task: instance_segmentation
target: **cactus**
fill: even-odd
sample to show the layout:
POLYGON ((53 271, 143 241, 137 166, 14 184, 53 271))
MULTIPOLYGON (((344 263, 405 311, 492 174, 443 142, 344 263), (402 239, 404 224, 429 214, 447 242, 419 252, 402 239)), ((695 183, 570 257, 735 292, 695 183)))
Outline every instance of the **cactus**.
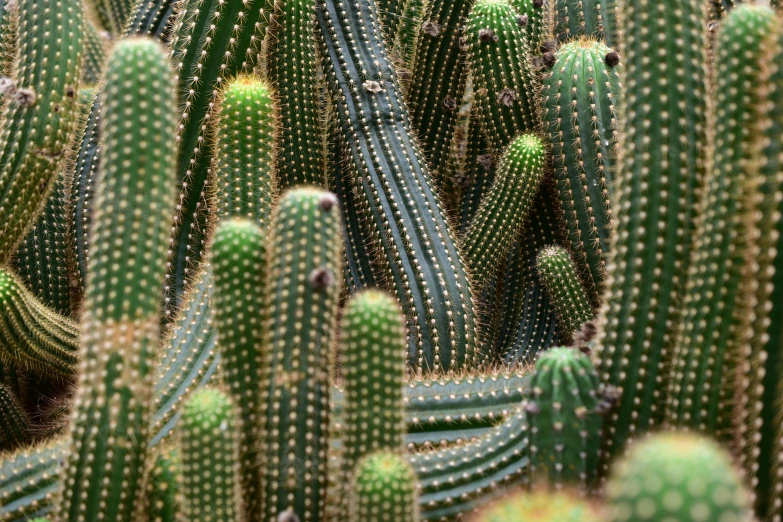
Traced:
POLYGON ((233 522, 243 520, 239 482, 239 452, 237 416, 230 398, 224 393, 215 389, 205 388, 194 393, 185 403, 178 431, 181 451, 181 468, 179 489, 182 497, 181 502, 184 520, 199 522, 233 522))
POLYGON ((334 194, 312 188, 292 189, 282 197, 272 220, 266 302, 267 325, 264 332, 265 373, 262 385, 262 402, 265 406, 262 446, 262 520, 272 521, 286 510, 296 515, 301 522, 319 520, 323 517, 328 420, 329 380, 333 358, 331 354, 341 282, 338 276, 343 258, 339 209, 334 194))
POLYGON ((40 212, 53 185, 52 180, 63 164, 75 127, 77 108, 76 98, 81 70, 83 39, 83 21, 81 0, 16 0, 17 24, 16 58, 14 64, 15 75, 0 117, 0 263, 6 264, 34 222, 34 218, 40 212))
POLYGON ((146 495, 148 500, 148 510, 147 514, 149 522, 175 522, 180 509, 178 498, 180 494, 179 487, 181 471, 180 453, 177 449, 164 447, 157 451, 152 464, 147 485, 146 495))
POLYGON ((615 200, 614 243, 607 264, 606 300, 600 315, 596 357, 599 376, 605 384, 622 390, 620 405, 605 419, 602 449, 606 459, 622 451, 627 441, 662 422, 666 388, 665 364, 669 360, 681 319, 680 306, 690 263, 696 189, 703 181, 710 149, 706 117, 706 36, 704 31, 705 5, 699 0, 666 0, 655 4, 657 15, 650 18, 651 3, 647 0, 628 0, 621 12, 626 77, 624 94, 625 128, 620 144, 623 155, 615 172, 614 187, 615 200), (669 42, 665 53, 649 43, 652 34, 669 42))
POLYGON ((364 210, 361 218, 373 232, 367 244, 381 243, 382 249, 377 255, 407 318, 409 364, 423 372, 452 371, 469 366, 480 356, 471 286, 451 231, 430 184, 430 177, 411 132, 406 109, 401 99, 395 71, 385 54, 385 44, 371 22, 376 15, 374 2, 348 4, 319 3, 316 13, 321 35, 323 63, 343 141, 351 154, 350 176, 361 187, 364 210), (365 71, 374 71, 370 78, 365 71))
MULTIPOLYGON (((104 36, 89 19, 85 21, 84 50, 82 77, 83 85, 94 85, 98 83, 101 77, 107 56, 108 41, 105 35, 104 36)), ((77 128, 81 128, 80 124, 77 128)))
POLYGON ((464 246, 465 256, 473 274, 476 288, 481 289, 484 283, 498 272, 499 264, 504 260, 520 233, 524 222, 538 192, 544 169, 544 146, 538 137, 526 134, 514 139, 504 153, 501 163, 491 189, 484 199, 466 235, 464 246))
POLYGON ((481 204, 485 197, 489 192, 495 179, 497 163, 494 156, 489 153, 488 144, 481 125, 481 116, 477 107, 472 104, 466 139, 467 139, 465 156, 460 173, 463 177, 459 185, 464 185, 458 196, 458 209, 459 231, 460 235, 464 235, 467 229, 471 226, 481 204))
POLYGON ((381 522, 419 522, 416 479, 413 471, 405 459, 394 452, 377 452, 368 455, 357 463, 351 484, 352 487, 348 520, 352 522, 374 521, 381 522))
POLYGON ((570 341, 574 332, 578 331, 585 322, 593 319, 593 312, 584 289, 578 277, 574 263, 567 251, 558 246, 548 246, 541 250, 537 257, 537 267, 538 275, 553 305, 563 337, 570 341))
POLYGON ((63 451, 63 441, 52 441, 24 448, 14 454, 4 453, 0 456, 0 520, 11 522, 20 522, 48 514, 52 511, 51 498, 58 485, 59 472, 57 467, 61 459, 63 451))
POLYGON ((132 9, 137 0, 88 0, 91 9, 94 13, 104 30, 115 36, 121 35, 127 20, 131 14, 132 9))
POLYGON ((19 446, 28 442, 31 434, 29 421, 26 414, 22 409, 16 397, 4 386, 0 383, 0 450, 12 450, 19 446))
POLYGON ((610 189, 618 153, 618 142, 620 127, 616 98, 621 93, 619 54, 601 43, 584 38, 562 45, 555 55, 556 61, 545 77, 541 104, 545 125, 548 129, 561 204, 567 225, 570 244, 592 302, 597 305, 606 275, 606 255, 608 251, 613 219, 610 189))
POLYGON ((82 369, 65 470, 63 497, 59 509, 59 520, 133 520, 143 508, 139 491, 147 438, 147 404, 151 391, 151 364, 159 338, 160 302, 159 289, 167 246, 165 224, 174 187, 175 149, 169 137, 175 126, 175 92, 172 71, 163 50, 153 40, 129 39, 116 45, 107 65, 101 133, 103 144, 95 220, 92 236, 95 241, 91 254, 83 317, 82 369))
MULTIPOLYGON (((271 213, 277 189, 274 168, 273 142, 276 117, 270 89, 264 82, 249 76, 240 76, 229 83, 222 96, 216 135, 216 172, 218 187, 218 212, 220 217, 244 217, 258 222, 259 226, 265 226, 271 213)), ((284 125, 278 121, 277 125, 284 125)))
POLYGON ((132 13, 125 28, 125 36, 130 35, 145 35, 165 40, 168 36, 167 31, 174 16, 176 0, 137 0, 132 13))
POLYGON ((602 519, 596 509, 585 501, 575 499, 568 495, 560 492, 550 493, 541 491, 533 493, 519 493, 511 495, 507 499, 501 500, 481 511, 474 517, 475 522, 598 522, 602 519))
POLYGON ((474 99, 480 109, 482 124, 492 149, 498 153, 511 143, 518 134, 535 132, 540 128, 536 96, 538 89, 537 81, 532 72, 528 57, 530 53, 527 40, 517 18, 517 14, 506 0, 476 0, 467 21, 466 36, 468 43, 468 60, 473 79, 474 99))
POLYGON ((622 2, 615 0, 555 0, 554 11, 555 24, 554 32, 559 42, 567 42, 581 36, 585 36, 602 42, 611 47, 617 45, 619 27, 623 20, 618 12, 622 2))
POLYGON ((661 522, 671 520, 750 520, 752 516, 748 500, 748 494, 729 458, 714 442, 692 434, 662 433, 631 447, 627 456, 615 466, 606 487, 608 520, 612 522, 661 522))
MULTIPOLYGON (((230 219, 222 222, 215 235, 212 246, 212 262, 215 273, 215 297, 213 309, 226 384, 238 412, 240 433, 238 437, 241 475, 240 482, 243 501, 248 515, 259 512, 261 508, 261 469, 258 464, 260 457, 262 406, 259 402, 262 394, 263 356, 262 350, 265 295, 262 291, 266 279, 265 236, 259 226, 247 219, 230 219)), ((255 216, 259 212, 254 209, 249 213, 255 216)), ((258 206, 258 201, 252 201, 253 206, 258 206)))
POLYGON ((590 490, 596 475, 600 445, 601 409, 603 405, 598 393, 599 382, 589 358, 573 348, 550 348, 542 353, 536 365, 535 373, 530 383, 532 394, 526 406, 530 427, 531 474, 534 480, 545 480, 558 489, 567 484, 577 485, 585 492, 590 490))
POLYGON ((674 365, 666 417, 672 425, 688 427, 727 440, 732 437, 732 405, 742 391, 737 388, 732 372, 746 357, 741 354, 747 344, 742 326, 751 312, 748 301, 738 299, 745 274, 743 268, 747 243, 754 234, 743 217, 756 210, 747 206, 746 187, 752 186, 754 174, 749 167, 754 142, 760 137, 752 131, 756 107, 763 102, 756 94, 760 70, 759 58, 763 52, 766 39, 780 24, 771 8, 744 6, 732 10, 723 22, 719 36, 716 69, 717 84, 716 97, 717 115, 715 168, 708 177, 701 201, 700 216, 684 305, 683 330, 677 342, 673 360, 674 365))

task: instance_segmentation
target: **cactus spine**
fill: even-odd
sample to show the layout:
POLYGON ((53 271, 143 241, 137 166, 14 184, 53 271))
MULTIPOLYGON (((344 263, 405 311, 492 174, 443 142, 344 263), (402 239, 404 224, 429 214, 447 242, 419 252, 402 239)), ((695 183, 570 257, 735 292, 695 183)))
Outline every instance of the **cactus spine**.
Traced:
POLYGON ((112 35, 119 35, 121 34, 133 7, 137 0, 88 0, 88 3, 102 26, 107 31, 112 35))
POLYGON ((52 511, 51 499, 52 493, 58 486, 58 466, 62 457, 64 443, 60 440, 57 440, 24 448, 14 453, 0 453, 0 518, 4 521, 20 522, 48 514, 52 511))
POLYGON ((602 41, 608 46, 617 46, 618 23, 624 20, 618 20, 618 6, 623 3, 616 0, 554 0, 555 35, 560 42, 565 42, 581 36, 585 36, 602 41))
POLYGON ((162 48, 150 40, 130 39, 117 44, 107 65, 101 135, 103 142, 93 240, 83 317, 82 347, 84 351, 75 414, 72 421, 70 445, 66 458, 64 486, 58 519, 88 521, 102 518, 119 521, 133 521, 142 507, 140 485, 147 440, 147 407, 151 391, 151 364, 159 342, 160 284, 167 247, 167 221, 174 185, 175 150, 170 138, 175 126, 176 101, 172 70, 162 48))
POLYGON ((616 52, 599 42, 584 38, 562 45, 555 55, 556 60, 550 71, 545 76, 542 100, 543 119, 550 138, 560 200, 568 230, 569 241, 592 302, 597 304, 606 276, 606 260, 613 219, 610 189, 617 156, 620 125, 616 107, 617 97, 621 93, 619 56, 616 52))
POLYGON ((180 490, 182 495, 183 521, 206 522, 241 522, 244 518, 240 505, 238 425, 235 411, 229 396, 218 390, 206 388, 194 392, 184 405, 181 422, 178 430, 181 452, 180 490))
POLYGON ((328 423, 329 383, 341 277, 341 263, 343 259, 339 210, 334 194, 312 188, 291 189, 281 199, 272 222, 267 285, 267 323, 264 346, 266 356, 262 400, 267 409, 264 421, 262 448, 262 520, 274 522, 282 512, 292 512, 302 522, 321 520, 324 512, 324 500, 328 423))
POLYGON ((17 35, 13 82, 14 86, 7 95, 0 120, 0 223, 0 263, 6 264, 15 252, 18 244, 33 225, 36 215, 40 212, 53 185, 54 176, 59 172, 74 133, 77 114, 77 100, 83 48, 83 17, 81 0, 17 0, 17 35))
POLYGON ((510 0, 510 4, 521 18, 518 23, 522 29, 528 43, 529 52, 533 55, 539 55, 541 45, 551 32, 549 8, 544 0, 510 0))
POLYGON ((374 521, 379 522, 415 522, 419 520, 416 477, 412 469, 403 457, 394 452, 377 452, 367 456, 358 463, 354 472, 348 520, 352 522, 374 521))
POLYGON ((585 322, 593 319, 593 312, 584 289, 578 277, 575 266, 568 252, 560 246, 548 246, 541 250, 537 257, 537 269, 539 278, 553 305, 559 323, 563 339, 571 341, 574 332, 578 331, 585 322))
POLYGON ((475 522, 597 522, 603 520, 593 507, 585 501, 575 499, 561 492, 549 493, 539 491, 531 493, 519 493, 497 502, 493 505, 483 510, 474 518, 475 522))
POLYGON ((539 127, 537 102, 535 97, 538 90, 537 80, 533 75, 530 67, 528 42, 518 22, 516 12, 506 0, 477 0, 473 7, 467 20, 466 35, 469 47, 468 60, 473 79, 474 99, 480 110, 483 128, 493 150, 499 154, 518 134, 535 132, 539 127))

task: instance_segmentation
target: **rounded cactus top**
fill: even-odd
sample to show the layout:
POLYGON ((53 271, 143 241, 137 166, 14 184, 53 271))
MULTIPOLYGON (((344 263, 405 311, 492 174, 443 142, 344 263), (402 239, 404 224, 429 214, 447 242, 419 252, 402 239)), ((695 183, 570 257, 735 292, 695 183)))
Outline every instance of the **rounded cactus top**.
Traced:
POLYGON ((556 493, 536 492, 531 493, 523 492, 512 496, 501 501, 480 512, 473 520, 473 522, 596 522, 600 520, 596 511, 590 504, 561 492, 556 493))
POLYGON ((562 45, 558 49, 555 54, 557 59, 561 59, 579 53, 590 53, 597 63, 603 62, 607 67, 616 67, 620 62, 620 57, 618 53, 604 43, 588 37, 583 36, 562 45))
POLYGON ((571 347, 554 347, 544 351, 539 355, 536 367, 537 372, 543 369, 555 366, 569 366, 573 365, 584 366, 590 366, 590 359, 581 352, 571 347))

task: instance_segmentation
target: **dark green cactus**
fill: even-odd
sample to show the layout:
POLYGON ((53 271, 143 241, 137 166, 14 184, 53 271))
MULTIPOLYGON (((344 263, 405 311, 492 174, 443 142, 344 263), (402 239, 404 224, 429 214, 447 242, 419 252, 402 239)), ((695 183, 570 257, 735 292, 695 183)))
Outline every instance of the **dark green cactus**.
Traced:
POLYGON ((481 125, 481 115, 475 104, 471 109, 470 119, 466 136, 465 155, 460 174, 463 178, 460 184, 465 184, 458 196, 458 228, 460 235, 464 235, 473 222, 480 206, 485 197, 489 192, 495 179, 497 162, 495 156, 490 153, 489 147, 481 125))
POLYGON ((542 480, 559 489, 566 485, 578 486, 584 492, 590 491, 597 471, 600 444, 601 412, 600 408, 604 407, 598 393, 599 381, 589 358, 573 348, 550 348, 540 355, 530 386, 532 392, 526 406, 530 427, 531 475, 535 481, 542 480))
POLYGON ((474 522, 598 522, 602 519, 598 510, 583 500, 573 498, 561 492, 551 493, 541 491, 532 493, 527 492, 514 494, 503 500, 499 500, 493 505, 479 512, 474 518, 474 522))
POLYGON ((152 389, 152 362, 159 340, 160 290, 167 248, 168 219, 175 186, 175 149, 170 137, 175 127, 175 83, 168 59, 162 48, 152 40, 130 39, 116 44, 107 66, 101 124, 103 151, 92 235, 93 242, 83 314, 82 367, 66 462, 59 519, 88 521, 103 518, 119 521, 133 521, 144 508, 140 489, 147 443, 148 403, 152 389))
POLYGON ((101 77, 108 53, 109 42, 106 33, 102 33, 88 18, 85 22, 84 47, 82 78, 83 85, 94 85, 98 83, 101 77))
POLYGON ((739 521, 752 519, 748 494, 731 462, 730 457, 712 441, 692 434, 663 433, 632 446, 627 457, 617 463, 606 486, 607 502, 607 519, 611 522, 661 522, 673 520, 702 520, 706 521, 731 520, 739 521))
POLYGON ((343 258, 338 200, 332 193, 311 188, 290 189, 281 199, 272 221, 268 254, 269 264, 266 291, 268 321, 264 333, 265 372, 261 402, 265 407, 262 447, 262 520, 273 521, 282 513, 288 511, 296 515, 301 522, 321 521, 324 511, 330 375, 333 358, 332 354, 341 284, 340 275, 343 258))
POLYGON ((31 434, 29 419, 16 398, 10 390, 0 383, 0 450, 5 451, 12 450, 21 445, 29 442, 31 434))
POLYGON ((179 497, 180 493, 179 488, 181 471, 180 452, 176 448, 159 447, 153 459, 147 482, 146 491, 148 506, 147 514, 149 522, 176 522, 180 509, 179 497))
POLYGON ((515 138, 504 153, 497 173, 489 193, 485 196, 467 233, 464 243, 465 256, 474 278, 476 288, 481 289, 484 283, 498 273, 499 266, 505 259, 520 234, 525 220, 537 194, 544 174, 545 148, 540 139, 534 135, 526 134, 515 138))
POLYGON ((176 0, 137 0, 125 30, 125 36, 130 35, 145 35, 157 38, 165 39, 169 28, 174 17, 176 0))
POLYGON ((552 304, 558 319, 563 339, 570 341, 574 333, 580 329, 585 322, 593 319, 593 312, 584 289, 579 279, 573 260, 567 251, 561 247, 549 245, 538 253, 536 265, 539 278, 552 304))
POLYGON ((480 111, 483 128, 494 152, 500 153, 518 134, 536 132, 540 126, 539 121, 537 95, 539 87, 529 59, 530 51, 516 12, 506 0, 477 0, 473 6, 467 21, 466 36, 469 48, 468 59, 473 82, 474 100, 480 111))
POLYGON ((555 54, 556 61, 545 77, 541 102, 544 124, 549 134, 561 205, 568 228, 568 238, 578 267, 593 303, 597 303, 602 292, 606 275, 606 257, 612 232, 613 214, 610 191, 618 153, 618 140, 621 129, 616 104, 620 91, 620 77, 619 54, 601 43, 587 38, 582 38, 561 46, 555 54))
POLYGON ((521 27, 528 43, 529 50, 532 55, 539 55, 541 44, 548 38, 551 32, 549 7, 548 4, 553 0, 511 0, 509 2, 516 12, 522 18, 518 18, 520 27, 521 27))
POLYGON ((132 9, 137 0, 88 0, 86 3, 88 4, 102 26, 104 30, 108 31, 112 36, 117 36, 121 35, 128 19, 131 14, 132 9))
POLYGON ((616 46, 622 18, 618 19, 620 15, 619 10, 620 1, 616 0, 552 0, 554 4, 554 34, 560 42, 567 42, 577 37, 584 36, 604 42, 608 46, 616 46))
POLYGON ((178 428, 181 459, 180 490, 183 520, 198 522, 232 522, 244 520, 239 476, 239 429, 236 412, 228 395, 216 389, 205 388, 194 392, 184 405, 181 420, 178 428))
POLYGON ((415 474, 409 463, 401 456, 395 452, 378 452, 370 454, 358 462, 352 475, 348 522, 419 522, 419 509, 417 495, 417 484, 415 474))
POLYGON ((17 246, 35 222, 35 218, 41 210, 63 164, 75 127, 77 116, 77 94, 80 80, 83 45, 83 22, 82 3, 78 0, 17 0, 15 5, 18 12, 16 19, 16 52, 13 67, 15 74, 5 95, 0 127, 0 263, 7 263, 16 250, 17 246))
POLYGON ((51 513, 52 509, 51 499, 59 484, 60 475, 58 469, 64 449, 63 440, 57 440, 24 448, 17 452, 0 454, 0 519, 9 522, 21 522, 51 513))

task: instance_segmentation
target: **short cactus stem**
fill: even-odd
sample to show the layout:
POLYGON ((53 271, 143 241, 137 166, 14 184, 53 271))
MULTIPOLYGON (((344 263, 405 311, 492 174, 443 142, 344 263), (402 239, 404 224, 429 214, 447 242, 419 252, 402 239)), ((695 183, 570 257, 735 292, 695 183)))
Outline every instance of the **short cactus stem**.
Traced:
POLYGON ((181 504, 185 520, 196 522, 236 522, 244 520, 240 504, 238 438, 239 429, 235 410, 228 395, 216 389, 206 388, 194 392, 184 405, 178 430, 181 456, 180 492, 182 497, 181 504))
POLYGON ((488 507, 483 509, 472 519, 476 522, 598 522, 603 520, 596 508, 583 499, 574 498, 565 493, 559 492, 549 493, 545 491, 536 491, 511 494, 488 507))
POLYGON ((569 253, 561 247, 550 245, 541 250, 537 257, 537 263, 538 276, 553 305, 564 340, 570 341, 574 333, 580 329, 584 323, 593 319, 594 315, 586 293, 577 273, 576 267, 569 253))
POLYGON ((354 470, 349 505, 349 522, 364 522, 368 521, 387 522, 419 522, 419 513, 417 493, 418 487, 413 469, 403 457, 394 452, 379 452, 370 454, 358 462, 354 470))

